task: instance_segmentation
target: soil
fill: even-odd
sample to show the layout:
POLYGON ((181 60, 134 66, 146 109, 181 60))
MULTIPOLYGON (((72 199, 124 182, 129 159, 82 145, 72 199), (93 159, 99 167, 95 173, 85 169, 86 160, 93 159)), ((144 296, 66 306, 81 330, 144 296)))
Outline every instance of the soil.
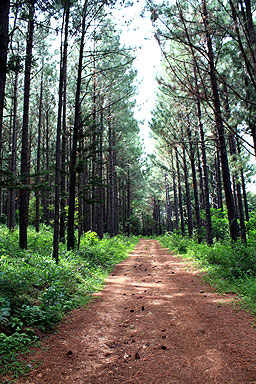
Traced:
POLYGON ((28 363, 33 366, 34 360, 42 362, 39 367, 34 369, 26 379, 20 379, 16 383, 41 384, 154 384, 234 384, 256 384, 256 331, 251 322, 256 321, 249 313, 239 310, 228 304, 236 298, 233 294, 219 295, 202 281, 202 277, 191 263, 182 261, 180 257, 171 254, 156 241, 142 239, 128 259, 119 264, 108 278, 104 290, 94 296, 94 300, 85 308, 74 310, 59 328, 58 332, 42 342, 42 347, 29 357, 28 363))

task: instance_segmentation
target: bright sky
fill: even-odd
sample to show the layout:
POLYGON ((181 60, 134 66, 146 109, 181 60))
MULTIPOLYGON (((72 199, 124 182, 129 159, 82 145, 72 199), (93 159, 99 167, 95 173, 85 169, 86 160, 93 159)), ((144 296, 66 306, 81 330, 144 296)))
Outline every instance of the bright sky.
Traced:
POLYGON ((139 81, 137 100, 137 107, 134 114, 136 119, 141 122, 140 124, 141 136, 144 142, 145 148, 147 152, 152 152, 152 140, 149 136, 149 130, 148 122, 150 119, 150 111, 154 108, 156 85, 155 76, 160 66, 161 53, 153 34, 153 28, 150 18, 150 14, 146 12, 143 18, 140 15, 145 4, 145 0, 139 0, 131 6, 126 8, 116 9, 113 13, 116 20, 118 20, 117 24, 122 31, 121 42, 126 45, 137 48, 137 57, 134 64, 138 71, 138 83, 139 81))

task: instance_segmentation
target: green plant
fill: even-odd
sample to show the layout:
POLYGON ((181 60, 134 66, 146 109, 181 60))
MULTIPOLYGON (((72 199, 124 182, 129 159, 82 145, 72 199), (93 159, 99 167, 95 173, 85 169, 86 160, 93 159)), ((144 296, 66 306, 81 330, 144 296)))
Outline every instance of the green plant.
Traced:
POLYGON ((52 257, 52 229, 42 225, 39 234, 29 226, 28 235, 28 250, 21 250, 18 245, 18 230, 10 233, 4 226, 0 227, 0 258, 1 262, 0 281, 0 332, 2 332, 0 340, 0 372, 10 375, 12 371, 14 375, 26 370, 15 356, 36 339, 37 328, 49 332, 62 318, 64 313, 77 306, 86 304, 90 298, 92 292, 101 288, 108 273, 114 265, 127 256, 128 252, 136 243, 138 239, 134 237, 117 236, 112 238, 106 236, 101 241, 95 232, 88 232, 81 239, 81 249, 67 252, 64 245, 60 243, 60 261, 57 266, 52 257))

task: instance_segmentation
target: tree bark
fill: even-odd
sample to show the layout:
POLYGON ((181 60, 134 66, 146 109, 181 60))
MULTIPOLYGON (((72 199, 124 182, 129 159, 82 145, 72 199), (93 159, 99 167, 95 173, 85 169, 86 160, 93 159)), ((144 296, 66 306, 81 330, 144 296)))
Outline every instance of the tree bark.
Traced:
POLYGON ((75 230, 74 225, 75 207, 76 185, 76 164, 77 146, 79 137, 79 133, 81 129, 81 104, 80 100, 81 88, 83 65, 83 56, 85 40, 86 26, 87 9, 88 1, 86 0, 83 7, 82 28, 80 44, 78 71, 76 86, 75 114, 73 133, 72 147, 70 157, 70 171, 69 194, 69 208, 68 217, 67 240, 67 249, 69 250, 75 248, 75 230))
POLYGON ((212 92, 215 118, 216 126, 218 132, 218 136, 220 145, 220 153, 222 168, 222 176, 227 208, 228 214, 230 234, 232 240, 236 241, 239 235, 239 228, 237 222, 234 204, 231 187, 229 167, 225 141, 224 128, 222 119, 220 103, 219 94, 216 75, 216 71, 214 61, 214 57, 211 38, 209 30, 208 13, 207 14, 206 2, 207 1, 203 0, 203 20, 205 28, 205 32, 207 43, 209 64, 210 70, 210 76, 212 92))
MULTIPOLYGON (((9 24, 9 18, 10 0, 1 0, 0 7, 0 27, 1 25, 0 32, 0 180, 1 182, 2 160, 2 137, 3 115, 4 107, 5 85, 6 81, 7 61, 7 57, 9 38, 8 32, 9 24)), ((2 192, 0 187, 0 218, 2 211, 2 192)))
POLYGON ((180 218, 181 226, 181 230, 182 236, 185 236, 185 231, 184 218, 183 205, 183 201, 181 183, 180 170, 179 165, 178 150, 179 149, 175 148, 176 160, 176 165, 178 182, 178 186, 179 204, 180 218))
POLYGON ((40 86, 39 107, 38 129, 37 154, 36 183, 36 222, 35 224, 36 232, 39 232, 40 220, 40 197, 39 188, 40 176, 39 176, 41 165, 41 143, 42 123, 42 119, 43 99, 43 67, 42 69, 41 82, 40 86))
POLYGON ((197 239, 199 243, 200 243, 202 239, 201 232, 201 224, 200 211, 199 198, 197 180, 196 170, 195 161, 195 153, 193 144, 192 139, 191 130, 188 121, 187 127, 187 131, 189 142, 189 156, 191 165, 193 184, 194 197, 195 207, 196 224, 197 228, 197 239))
MULTIPOLYGON (((67 124, 66 119, 67 101, 67 97, 66 93, 67 89, 67 64, 68 42, 68 24, 65 32, 64 44, 63 57, 63 100, 62 105, 63 103, 62 120, 62 130, 61 141, 62 139, 61 148, 61 174, 60 197, 60 217, 59 236, 60 242, 65 243, 65 238, 66 224, 65 226, 66 218, 66 213, 65 209, 66 205, 66 163, 67 153, 66 155, 67 147, 67 124)), ((69 20, 67 20, 67 15, 66 14, 66 23, 67 25, 69 20)), ((71 8, 69 6, 68 10, 71 8)))
POLYGON ((171 148, 171 157, 172 175, 173 185, 174 201, 174 205, 175 223, 175 228, 177 232, 179 229, 179 220, 178 203, 178 197, 176 181, 176 175, 174 166, 173 155, 173 151, 171 148))
POLYGON ((15 74, 14 84, 13 105, 13 121, 12 134, 11 157, 11 163, 10 170, 12 175, 13 181, 13 185, 11 189, 10 190, 10 202, 9 223, 9 228, 11 231, 14 230, 15 226, 15 206, 16 190, 14 187, 16 183, 17 163, 17 118, 18 96, 18 75, 19 77, 18 70, 15 74))
POLYGON ((25 62, 24 90, 23 120, 22 131, 21 165, 21 181, 22 187, 20 190, 20 222, 19 243, 20 247, 26 249, 27 247, 27 235, 28 219, 29 197, 28 185, 29 183, 29 147, 28 145, 29 129, 28 125, 29 121, 29 110, 30 94, 31 72, 33 41, 34 25, 35 1, 33 0, 29 4, 29 17, 27 35, 26 55, 25 62))
POLYGON ((209 185, 208 170, 206 152, 205 140, 204 131, 204 127, 202 121, 201 104, 199 96, 199 88, 197 80, 197 76, 196 67, 194 66, 195 83, 196 91, 196 98, 197 114, 199 127, 200 137, 201 150, 202 162, 202 168, 203 192, 204 190, 203 197, 204 205, 206 220, 206 240, 208 245, 213 245, 212 232, 211 213, 210 206, 209 185))
POLYGON ((189 184, 188 177, 188 171, 186 157, 185 147, 183 145, 183 159, 184 177, 185 182, 186 198, 187 211, 188 223, 188 231, 189 237, 192 237, 193 233, 193 224, 192 211, 191 200, 189 184))
POLYGON ((64 10, 63 21, 65 15, 65 21, 64 44, 64 48, 62 51, 62 45, 60 52, 60 68, 59 83, 58 106, 57 126, 56 137, 56 142, 55 165, 55 187, 54 210, 54 225, 53 248, 53 257, 58 264, 59 258, 59 230, 60 208, 60 193, 61 173, 60 169, 61 161, 61 132, 62 122, 63 100, 63 93, 64 79, 64 75, 66 71, 67 49, 68 32, 69 16, 69 12, 70 6, 68 1, 67 5, 67 9, 64 10))

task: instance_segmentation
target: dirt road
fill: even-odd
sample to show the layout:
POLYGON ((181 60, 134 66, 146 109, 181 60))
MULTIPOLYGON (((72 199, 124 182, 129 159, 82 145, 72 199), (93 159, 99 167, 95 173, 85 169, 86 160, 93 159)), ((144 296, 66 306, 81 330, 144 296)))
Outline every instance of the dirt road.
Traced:
POLYGON ((226 303, 232 295, 219 296, 210 288, 201 282, 197 272, 179 258, 172 255, 155 240, 141 240, 134 251, 127 260, 118 265, 107 281, 105 288, 87 308, 74 311, 60 328, 59 333, 52 336, 42 344, 44 348, 30 358, 42 361, 41 365, 26 379, 17 383, 36 384, 110 384, 114 383, 123 384, 231 384, 256 383, 256 330, 251 326, 252 316, 242 311, 237 311, 226 303))

